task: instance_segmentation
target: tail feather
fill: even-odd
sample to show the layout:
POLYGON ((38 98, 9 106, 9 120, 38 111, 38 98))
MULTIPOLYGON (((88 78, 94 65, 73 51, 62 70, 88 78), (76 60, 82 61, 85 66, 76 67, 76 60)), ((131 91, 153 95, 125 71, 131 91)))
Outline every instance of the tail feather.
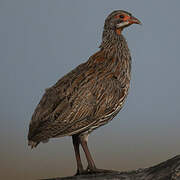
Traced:
POLYGON ((29 146, 31 146, 31 149, 36 147, 39 143, 40 142, 36 142, 29 140, 28 143, 29 146))

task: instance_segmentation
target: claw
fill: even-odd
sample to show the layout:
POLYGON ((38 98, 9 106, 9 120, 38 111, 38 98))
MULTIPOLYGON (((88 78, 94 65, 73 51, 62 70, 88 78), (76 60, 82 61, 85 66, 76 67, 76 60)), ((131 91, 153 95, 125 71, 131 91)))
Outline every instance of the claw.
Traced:
POLYGON ((87 168, 83 173, 84 174, 92 174, 105 173, 117 173, 118 171, 109 170, 94 168, 93 169, 88 167, 87 168))

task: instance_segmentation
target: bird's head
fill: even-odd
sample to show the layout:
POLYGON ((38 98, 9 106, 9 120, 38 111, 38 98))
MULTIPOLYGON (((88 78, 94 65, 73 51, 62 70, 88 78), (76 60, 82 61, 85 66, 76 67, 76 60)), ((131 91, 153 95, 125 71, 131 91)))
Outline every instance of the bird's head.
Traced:
POLYGON ((104 29, 108 30, 107 29, 115 30, 115 31, 119 36, 124 28, 129 26, 133 24, 141 24, 141 22, 136 18, 132 16, 132 14, 126 11, 121 10, 118 10, 114 11, 106 18, 104 28, 104 29))

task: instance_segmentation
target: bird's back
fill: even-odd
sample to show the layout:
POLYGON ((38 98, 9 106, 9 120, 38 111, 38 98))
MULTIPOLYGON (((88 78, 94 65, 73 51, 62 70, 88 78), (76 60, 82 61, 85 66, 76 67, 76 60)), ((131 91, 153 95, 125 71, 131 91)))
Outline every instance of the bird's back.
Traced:
POLYGON ((88 61, 82 64, 60 79, 55 85, 48 89, 47 89, 40 102, 36 108, 29 127, 28 139, 30 143, 33 142, 39 143, 53 137, 58 137, 67 135, 71 135, 87 131, 91 131, 96 128, 107 123, 110 120, 117 114, 122 107, 124 100, 127 95, 130 81, 130 68, 131 64, 130 60, 130 56, 123 56, 122 54, 121 60, 115 56, 108 58, 105 51, 101 50, 90 57, 88 61))

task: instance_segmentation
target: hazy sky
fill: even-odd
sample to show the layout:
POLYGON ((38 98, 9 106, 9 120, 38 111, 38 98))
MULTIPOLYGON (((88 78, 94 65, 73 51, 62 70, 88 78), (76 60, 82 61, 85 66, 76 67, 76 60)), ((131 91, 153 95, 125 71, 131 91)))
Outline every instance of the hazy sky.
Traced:
POLYGON ((126 170, 150 166, 176 155, 180 153, 180 70, 180 34, 179 15, 180 1, 176 0, 153 0, 149 1, 141 0, 58 0, 0 0, 0 100, 0 163, 0 178, 24 180, 62 176, 73 175, 76 170, 76 163, 70 137, 55 139, 46 144, 41 144, 35 149, 31 150, 27 145, 28 126, 33 112, 43 93, 45 88, 50 87, 61 77, 79 64, 87 60, 91 55, 97 51, 100 44, 104 21, 108 14, 117 9, 127 10, 142 21, 143 26, 133 25, 126 29, 123 33, 127 40, 132 56, 132 76, 131 87, 127 101, 123 109, 111 123, 93 132, 89 138, 90 149, 98 167, 107 169, 126 170))

